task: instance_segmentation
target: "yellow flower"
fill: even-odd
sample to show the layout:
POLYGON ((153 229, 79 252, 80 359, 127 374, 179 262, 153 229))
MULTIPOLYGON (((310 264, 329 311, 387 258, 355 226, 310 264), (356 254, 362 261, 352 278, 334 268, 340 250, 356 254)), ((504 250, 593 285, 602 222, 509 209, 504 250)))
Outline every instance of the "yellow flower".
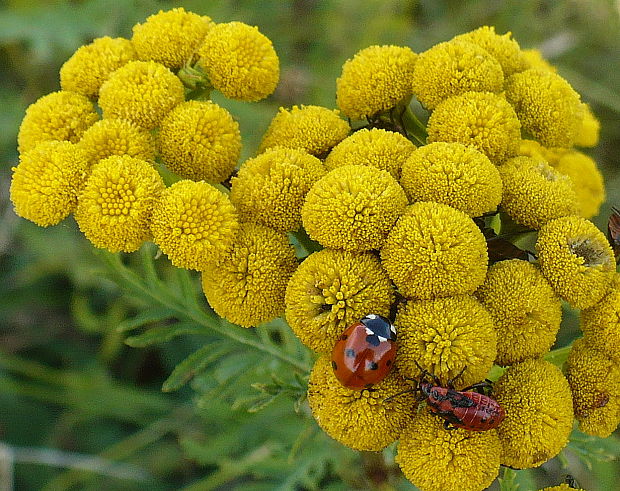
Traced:
POLYGON ((337 167, 348 165, 365 165, 388 171, 396 180, 400 178, 402 166, 411 153, 416 149, 415 145, 402 135, 398 133, 376 128, 368 129, 362 128, 343 140, 331 150, 325 161, 326 167, 331 170, 337 167))
POLYGON ((362 119, 367 116, 369 117, 389 109, 412 95, 411 80, 417 56, 410 48, 390 45, 383 46, 371 46, 357 52, 353 58, 346 61, 343 66, 341 75, 336 82, 336 99, 338 108, 347 116, 353 119, 362 119))
POLYGON ((285 234, 257 224, 242 223, 231 250, 225 258, 218 261, 202 273, 202 286, 208 302, 218 315, 236 324, 246 327, 255 326, 284 314, 285 307, 284 298, 287 284, 298 264, 293 247, 289 243, 285 234))
POLYGON ((276 88, 279 78, 279 60, 270 40, 260 32, 257 27, 250 26, 241 22, 231 22, 216 25, 210 29, 199 48, 200 65, 204 68, 212 85, 228 98, 250 101, 258 101, 270 95, 276 88))
POLYGON ((286 292, 286 319, 291 328, 305 345, 318 352, 330 352, 344 330, 369 313, 388 316, 394 297, 393 286, 375 255, 368 253, 354 253, 343 251, 327 249, 309 255, 301 264, 292 277, 286 292))
POLYGON ((545 146, 554 147, 571 147, 581 127, 584 114, 584 106, 581 102, 579 96, 565 79, 552 72, 534 69, 529 69, 520 73, 514 74, 506 80, 506 98, 514 107, 524 130, 529 132, 545 146))
POLYGON ((531 157, 537 160, 542 160, 548 162, 552 167, 556 165, 560 157, 568 151, 568 149, 560 148, 549 148, 542 145, 536 140, 524 139, 520 142, 518 155, 531 157))
POLYGON ((177 182, 163 192, 154 207, 151 225, 153 240, 168 257, 175 266, 188 269, 203 270, 226 255, 232 246, 239 227, 236 212, 228 197, 208 183, 183 180, 177 182))
POLYGON ((592 111, 588 104, 584 104, 584 113, 582 123, 574 141, 574 145, 582 147, 593 147, 597 145, 599 140, 600 127, 600 123, 592 111))
POLYGON ((347 137, 350 129, 348 123, 340 118, 338 111, 318 106, 294 106, 289 110, 280 108, 278 113, 271 122, 269 127, 264 135, 259 150, 259 154, 272 147, 279 146, 303 150, 320 158, 324 157, 334 146, 347 137))
POLYGON ((335 168, 314 184, 308 193, 301 212, 304 227, 310 237, 326 247, 355 251, 378 249, 382 247, 389 232, 398 218, 404 211, 407 204, 407 199, 403 190, 389 172, 366 166, 349 165, 335 168))
POLYGON ((566 375, 572 391, 575 416, 578 420, 580 430, 588 434, 604 438, 614 432, 620 422, 620 365, 604 353, 590 344, 592 337, 586 333, 586 337, 575 341, 568 357, 566 375))
POLYGON ((520 156, 510 159, 498 168, 503 182, 503 195, 501 205, 514 221, 527 227, 535 229, 539 229, 550 220, 571 215, 577 215, 577 198, 571 179, 561 174, 544 161, 525 156, 520 156))
POLYGON ((528 49, 521 52, 526 65, 526 69, 531 68, 553 72, 557 72, 557 69, 543 57, 542 53, 537 49, 528 49))
POLYGON ((603 177, 594 160, 588 156, 576 150, 571 150, 565 152, 557 158, 557 162, 553 164, 555 170, 564 175, 569 177, 573 184, 577 200, 577 207, 581 216, 585 218, 589 219, 597 215, 601 205, 605 200, 605 187, 603 177))
POLYGON ((557 455, 567 443, 572 428, 573 418, 572 400, 569 384, 558 367, 542 359, 530 359, 510 367, 494 385, 493 397, 504 409, 506 413, 505 420, 498 426, 498 433, 503 448, 501 460, 501 464, 520 469, 537 467, 557 455))
POLYGON ((480 216, 484 213, 494 211, 500 203, 502 195, 502 183, 499 172, 485 155, 472 148, 456 143, 434 142, 419 148, 413 152, 403 166, 400 183, 410 199, 414 201, 431 201, 449 205, 473 217, 480 216))
POLYGON ((80 229, 95 247, 106 249, 111 252, 132 252, 138 249, 144 241, 150 238, 149 226, 152 210, 160 194, 165 188, 163 181, 152 165, 145 161, 127 156, 112 156, 95 164, 79 196, 75 217, 80 229))
POLYGON ((421 103, 428 109, 433 109, 441 102, 449 97, 471 91, 476 92, 499 92, 503 89, 504 75, 501 67, 497 60, 479 45, 464 41, 451 41, 437 44, 428 50, 420 54, 415 65, 412 81, 413 92, 421 103))
POLYGON ((10 188, 10 195, 16 214, 44 227, 57 224, 73 211, 77 204, 77 195, 89 166, 89 162, 85 153, 75 145, 66 141, 46 141, 40 143, 30 150, 21 154, 19 166, 13 168, 13 175, 10 188))
POLYGON ((94 106, 90 100, 83 95, 67 91, 57 91, 42 97, 28 107, 19 129, 18 140, 18 148, 20 153, 33 149, 38 142, 54 140, 65 141, 77 143, 88 128, 99 119, 94 106))
POLYGON ((592 223, 585 219, 572 216, 550 221, 540 230, 536 246, 542 272, 558 294, 575 308, 586 309, 597 303, 607 292, 614 275, 616 266, 613 252, 604 234, 592 223))
POLYGON ((581 312, 581 328, 591 346, 601 351, 620 364, 620 275, 618 272, 614 277, 610 291, 597 303, 591 307, 581 312))
POLYGON ((521 138, 519 121, 513 108, 502 96, 491 93, 469 92, 464 94, 451 97, 439 104, 428 120, 428 142, 444 141, 461 143, 468 146, 472 146, 486 155, 494 164, 498 164, 517 153, 521 138))
POLYGON ((459 295, 451 297, 418 301, 408 301, 405 306, 400 308, 395 323, 398 336, 398 348, 396 364, 403 375, 417 379, 421 375, 416 363, 440 378, 444 384, 465 369, 461 377, 455 380, 455 386, 464 387, 485 379, 492 366, 497 353, 496 346, 496 333, 491 316, 476 299, 468 295, 459 295))
POLYGON ((182 83, 169 69, 158 63, 151 61, 134 61, 128 63, 111 74, 108 79, 100 88, 99 103, 105 118, 127 119, 146 129, 151 129, 159 125, 160 121, 177 105, 184 101, 184 88, 182 83))
POLYGON ((476 44, 488 51, 500 64, 506 77, 514 73, 522 71, 526 68, 526 62, 518 44, 512 37, 511 31, 501 35, 496 34, 494 26, 483 26, 475 30, 456 36, 453 40, 466 41, 476 44))
POLYGON ((300 150, 274 147, 243 163, 237 176, 231 180, 231 200, 237 209, 242 220, 256 222, 284 232, 298 229, 301 225, 301 211, 306 195, 314 183, 326 174, 325 167, 319 159, 300 150))
POLYGON ((131 40, 141 60, 150 60, 160 63, 170 69, 178 69, 191 60, 207 32, 215 25, 208 16, 200 16, 191 12, 187 12, 182 8, 175 8, 168 11, 160 11, 156 14, 149 16, 144 24, 137 24, 132 27, 133 35, 131 40))
POLYGON ((159 136, 159 145, 162 158, 167 167, 174 172, 184 177, 196 180, 206 180, 217 183, 223 181, 230 175, 237 163, 241 150, 241 138, 238 124, 227 110, 210 101, 187 101, 176 106, 162 121, 159 136))
POLYGON ((581 488, 577 488, 573 487, 566 483, 557 486, 547 487, 544 488, 539 491, 587 491, 581 488))
POLYGON ((94 163, 113 155, 126 155, 153 163, 155 159, 155 147, 153 139, 148 131, 136 125, 130 121, 118 119, 103 119, 92 125, 84 134, 78 144, 87 154, 90 161, 94 163))
POLYGON ((561 302, 538 268, 526 261, 514 259, 496 263, 490 267, 484 284, 476 291, 476 295, 489 312, 494 322, 498 335, 496 364, 509 365, 533 357, 537 357, 548 351, 554 343, 559 329, 562 316, 561 302))
POLYGON ((377 384, 370 390, 354 390, 342 386, 335 376, 328 355, 322 355, 315 363, 308 382, 308 400, 313 416, 321 428, 330 436, 344 445, 357 450, 378 451, 395 441, 414 416, 417 405, 412 393, 400 395, 388 401, 385 399, 411 387, 394 369, 384 380, 377 384))
POLYGON ((463 429, 447 430, 443 427, 443 420, 425 410, 418 414, 401 435, 396 460, 406 478, 422 491, 452 490, 467 491, 480 491, 487 488, 499 474, 501 447, 496 430, 480 432, 468 431, 463 429))
POLYGON ((402 295, 408 298, 417 298, 424 299, 470 293, 483 283, 487 270, 488 257, 485 239, 477 225, 465 214, 446 205, 429 202, 419 202, 410 206, 407 211, 398 221, 389 234, 385 245, 381 251, 382 264, 402 295))
POLYGON ((91 44, 80 47, 62 66, 60 70, 60 82, 62 90, 76 92, 88 97, 96 97, 102 84, 107 80, 110 74, 130 61, 134 61, 137 57, 134 47, 129 40, 122 38, 111 38, 107 36, 95 39, 91 44))

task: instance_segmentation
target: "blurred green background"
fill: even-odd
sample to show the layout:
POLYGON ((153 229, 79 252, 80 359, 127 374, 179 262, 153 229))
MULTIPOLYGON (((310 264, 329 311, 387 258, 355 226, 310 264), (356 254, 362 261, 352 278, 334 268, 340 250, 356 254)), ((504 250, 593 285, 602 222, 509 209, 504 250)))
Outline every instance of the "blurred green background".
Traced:
MULTIPOLYGON (((245 157, 251 156, 277 107, 304 104, 335 105, 335 80, 344 61, 360 49, 373 44, 406 44, 417 52, 481 25, 494 25, 500 34, 510 30, 523 48, 539 47, 591 106, 602 122, 601 144, 590 152, 606 176, 608 199, 595 223, 604 228, 611 204, 620 204, 620 3, 609 0, 408 1, 392 0, 205 1, 159 2, 152 0, 80 1, 42 1, 16 0, 0 2, 0 491, 14 483, 14 489, 162 490, 183 489, 415 489, 395 471, 392 448, 381 454, 359 454, 345 449, 321 433, 304 410, 293 412, 294 398, 304 391, 292 378, 282 375, 291 388, 258 413, 246 411, 257 400, 250 384, 270 381, 270 373, 284 371, 281 365, 256 353, 248 354, 237 348, 216 358, 190 386, 175 392, 161 393, 161 386, 179 362, 206 344, 215 350, 219 339, 206 336, 178 336, 168 342, 130 348, 116 329, 120 322, 150 307, 145 300, 129 295, 110 280, 103 260, 77 231, 72 219, 45 230, 15 216, 8 198, 11 168, 17 162, 16 133, 26 107, 42 95, 59 89, 58 69, 77 47, 103 35, 131 37, 131 26, 151 14, 177 6, 212 17, 216 22, 242 21, 256 26, 273 41, 281 60, 281 82, 274 96, 256 105, 219 100, 241 123, 245 157)), ((604 441, 576 435, 574 444, 558 458, 532 473, 516 473, 522 491, 557 484, 570 472, 584 488, 593 491, 620 490, 619 441, 615 436, 604 441), (583 452, 596 453, 600 458, 585 457, 583 452)), ((160 259, 156 271, 170 279, 171 296, 178 283, 198 292, 196 276, 173 279, 175 273, 160 259)), ((576 335, 572 316, 559 342, 567 343, 576 335)), ((270 333, 281 333, 277 324, 270 333)))

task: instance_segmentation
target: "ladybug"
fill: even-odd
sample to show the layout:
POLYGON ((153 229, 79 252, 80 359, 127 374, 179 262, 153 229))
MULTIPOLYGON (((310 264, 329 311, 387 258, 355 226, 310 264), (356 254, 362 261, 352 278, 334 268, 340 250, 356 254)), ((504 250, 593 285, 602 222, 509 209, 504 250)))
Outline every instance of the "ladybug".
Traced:
POLYGON ((394 325, 385 317, 375 314, 369 314, 347 328, 336 343, 332 352, 331 362, 336 377, 343 386, 352 389, 367 389, 384 379, 392 368, 396 354, 396 331, 394 325))
POLYGON ((620 260, 620 211, 617 207, 612 207, 612 213, 608 220, 608 224, 607 237, 612 248, 617 262, 620 260))

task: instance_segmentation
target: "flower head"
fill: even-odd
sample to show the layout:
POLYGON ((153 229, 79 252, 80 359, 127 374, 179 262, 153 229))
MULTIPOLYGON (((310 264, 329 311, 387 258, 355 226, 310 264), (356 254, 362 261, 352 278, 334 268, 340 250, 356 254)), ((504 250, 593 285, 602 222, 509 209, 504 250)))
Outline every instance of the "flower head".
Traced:
POLYGON ((469 431, 462 429, 448 430, 443 427, 443 419, 425 410, 416 416, 400 436, 396 460, 404 474, 413 484, 423 491, 448 490, 479 491, 488 487, 499 474, 501 446, 496 430, 480 432, 469 431))
POLYGON ((145 23, 133 25, 133 35, 131 41, 140 59, 147 61, 151 60, 160 63, 170 69, 177 69, 181 67, 187 62, 191 62, 196 50, 208 32, 214 25, 210 18, 186 11, 182 8, 174 8, 168 11, 161 11, 148 17, 145 23))
POLYGON ((473 217, 495 210, 501 201, 502 193, 502 182, 496 166, 483 154, 473 148, 457 143, 434 142, 421 147, 412 153, 403 166, 400 183, 410 199, 414 201, 431 201, 449 205, 473 217))
POLYGON ((294 106, 289 110, 280 107, 278 114, 274 117, 261 142, 259 152, 260 153, 271 147, 277 146, 300 149, 319 157, 325 156, 334 146, 347 137, 350 129, 348 123, 340 118, 337 111, 318 106, 294 106))
POLYGON ((585 309, 597 303, 607 292, 614 275, 615 261, 613 252, 604 234, 592 223, 582 218, 571 216, 550 221, 540 229, 536 246, 542 272, 558 294, 576 308, 585 309))
POLYGON ((148 162, 128 156, 111 156, 94 165, 79 197, 75 217, 80 229, 95 247, 106 249, 111 252, 132 252, 138 249, 144 241, 151 237, 149 226, 153 207, 160 194, 166 188, 158 172, 148 162))
POLYGON ((589 345, 599 350, 620 364, 620 273, 617 273, 614 277, 611 288, 607 294, 597 303, 591 307, 581 312, 581 328, 588 340, 589 345))
POLYGON ((555 166, 561 156, 565 154, 569 149, 555 147, 553 148, 545 147, 535 140, 524 139, 520 142, 518 155, 531 157, 537 160, 547 161, 551 166, 555 166))
POLYGON ((336 250, 326 249, 307 256, 293 275, 286 291, 286 319, 291 328, 305 345, 318 352, 330 352, 344 330, 370 312, 389 317, 390 307, 394 299, 393 286, 375 255, 368 253, 354 253, 336 250))
POLYGON ((551 147, 571 147, 582 125, 584 114, 584 106, 581 102, 580 98, 567 81, 555 73, 544 70, 530 69, 514 74, 506 80, 506 98, 514 107, 522 126, 544 145, 551 147))
POLYGON ((500 92, 503 88, 504 76, 500 63, 483 48, 476 44, 464 41, 452 41, 437 44, 428 50, 420 54, 415 65, 412 81, 413 91, 420 102, 427 108, 432 110, 441 102, 449 97, 471 91, 476 92, 500 92))
POLYGON ((134 61, 128 63, 111 74, 108 79, 100 88, 99 103, 105 118, 127 119, 146 129, 151 129, 159 125, 160 121, 177 105, 184 101, 184 90, 182 82, 168 69, 162 65, 152 61, 134 61))
POLYGON ((400 102, 410 97, 412 93, 411 84, 411 79, 417 56, 410 48, 390 45, 383 46, 371 46, 357 52, 353 58, 346 61, 343 66, 341 75, 336 82, 336 98, 339 109, 347 116, 353 119, 362 119, 366 116, 370 117, 396 106, 400 102))
POLYGON ((539 229, 550 220, 566 216, 577 214, 577 197, 571 180, 551 167, 547 162, 524 156, 519 156, 511 159, 499 167, 503 183, 503 189, 502 206, 510 216, 518 223, 534 229, 539 229))
POLYGON ((319 159, 301 150, 278 147, 273 147, 258 156, 243 163, 237 176, 232 179, 231 198, 243 221, 253 221, 281 231, 297 230, 301 225, 301 211, 306 195, 314 183, 326 174, 325 167, 319 159))
POLYGON ((545 59, 542 54, 538 49, 528 49, 526 50, 522 50, 521 52, 526 65, 525 69, 532 68, 542 70, 546 70, 552 72, 556 72, 557 70, 554 66, 545 59))
POLYGON ((493 319, 498 335, 496 364, 507 365, 522 361, 526 358, 537 357, 548 351, 555 341, 562 317, 561 302, 538 268, 526 261, 514 259, 496 263, 490 267, 485 282, 476 292, 477 297, 487 309, 493 319))
POLYGON ((256 326, 282 315, 285 308, 284 299, 286 287, 298 264, 293 247, 289 243, 285 234, 257 224, 242 223, 231 250, 225 258, 218 261, 202 273, 202 287, 209 304, 218 315, 236 324, 246 327, 256 326))
POLYGON ((557 486, 547 487, 546 487, 540 490, 541 491, 587 491, 581 488, 576 488, 566 483, 564 483, 557 486))
POLYGON ((214 187, 204 181, 198 182, 183 180, 175 183, 163 192, 154 207, 151 225, 153 240, 177 267, 202 271, 227 254, 233 245, 239 226, 236 212, 228 197, 214 187))
POLYGON ((542 359, 530 359, 510 367, 494 385, 493 397, 504 409, 506 413, 505 419, 498 428, 499 437, 503 447, 501 463, 518 469, 537 467, 557 455, 567 443, 572 428, 573 418, 572 400, 569 384, 558 367, 542 359))
POLYGON ((396 179, 400 178, 402 166, 411 153, 416 149, 415 145, 402 135, 398 133, 376 128, 369 129, 365 128, 357 131, 343 140, 331 150, 325 161, 325 165, 329 170, 346 165, 366 165, 388 171, 396 179))
POLYGON ((129 62, 137 59, 137 55, 131 41, 123 38, 111 38, 107 36, 95 39, 91 44, 80 47, 62 66, 60 70, 60 78, 61 88, 65 91, 72 91, 88 97, 96 97, 102 84, 107 80, 110 74, 129 62))
POLYGON ((257 27, 250 26, 241 22, 219 23, 209 30, 198 50, 201 65, 205 70, 212 85, 228 98, 250 101, 258 101, 270 95, 276 88, 279 78, 279 60, 270 40, 260 32, 257 27))
POLYGON ((398 349, 396 363, 401 373, 409 378, 419 378, 420 374, 418 364, 440 378, 444 383, 458 375, 465 370, 454 382, 461 388, 485 379, 496 357, 496 332, 490 315, 476 299, 468 295, 460 295, 433 300, 408 301, 405 306, 400 308, 395 323, 398 334, 398 349))
POLYGON ((428 299, 439 296, 449 296, 473 292, 484 280, 487 270, 488 257, 485 239, 477 225, 465 214, 446 205, 429 202, 419 202, 410 206, 389 233, 386 243, 381 252, 382 264, 402 295, 408 298, 428 299))
POLYGON ((187 101, 176 106, 162 121, 159 136, 159 145, 162 158, 167 167, 174 172, 184 177, 196 180, 206 180, 217 183, 223 181, 230 175, 237 163, 241 150, 241 138, 238 124, 227 110, 210 101, 187 101))
POLYGON ((403 394, 388 401, 384 400, 411 387, 395 370, 384 379, 370 390, 354 390, 342 386, 335 376, 328 355, 322 355, 315 363, 308 382, 308 401, 313 415, 320 427, 330 436, 344 445, 357 450, 379 451, 397 439, 414 415, 417 405, 412 394, 403 394))
POLYGON ((16 214, 44 227, 57 224, 73 211, 77 204, 77 195, 89 166, 89 161, 85 153, 75 145, 66 141, 44 141, 20 155, 20 164, 13 169, 13 175, 10 190, 10 195, 16 214))
POLYGON ((439 104, 429 119, 428 126, 428 142, 444 141, 461 143, 465 145, 472 146, 486 155, 493 163, 498 164, 517 153, 518 148, 521 138, 519 121, 513 107, 501 96, 493 93, 475 92, 468 92, 461 95, 451 97, 439 104))
POLYGON ((338 167, 314 184, 308 193, 302 211, 303 224, 310 237, 327 247, 356 251, 378 249, 382 247, 389 232, 398 218, 404 211, 407 204, 406 195, 396 180, 386 171, 367 166, 348 165, 342 167, 338 167))
POLYGON ((574 145, 582 147, 593 147, 597 145, 599 140, 600 127, 600 123, 592 111, 590 106, 588 104, 584 104, 584 112, 581 126, 574 140, 574 145))
POLYGON ((99 119, 92 102, 84 95, 68 91, 57 91, 42 97, 28 107, 19 129, 18 140, 18 150, 22 153, 34 148, 38 142, 54 140, 65 141, 77 143, 88 128, 99 119))

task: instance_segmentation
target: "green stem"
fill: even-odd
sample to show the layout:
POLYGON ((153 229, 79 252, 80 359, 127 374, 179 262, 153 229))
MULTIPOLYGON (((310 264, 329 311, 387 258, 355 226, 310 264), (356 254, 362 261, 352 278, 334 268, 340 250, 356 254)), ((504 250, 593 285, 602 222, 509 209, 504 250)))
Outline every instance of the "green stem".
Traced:
POLYGON ((406 104, 403 112, 401 116, 402 121, 404 125, 404 129, 421 145, 425 145, 428 136, 427 132, 426 127, 417 117, 412 110, 410 105, 406 104))
POLYGON ((298 230, 290 234, 295 238, 299 245, 303 247, 307 253, 307 255, 322 250, 323 248, 319 243, 311 239, 303 227, 298 230))

